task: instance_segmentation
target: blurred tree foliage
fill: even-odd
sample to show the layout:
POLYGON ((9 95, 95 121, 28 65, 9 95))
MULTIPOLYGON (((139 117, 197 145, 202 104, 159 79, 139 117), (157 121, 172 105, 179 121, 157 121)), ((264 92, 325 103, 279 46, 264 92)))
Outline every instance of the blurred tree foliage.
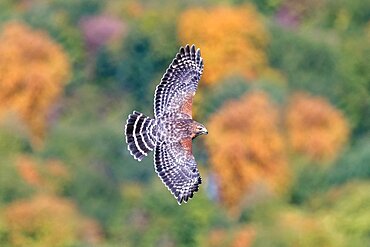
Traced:
POLYGON ((47 116, 51 107, 62 92, 63 85, 67 83, 70 75, 70 67, 68 59, 61 47, 55 43, 44 33, 40 31, 35 31, 21 23, 9 23, 4 28, 0 38, 0 62, 1 72, 0 96, 1 104, 0 113, 2 116, 9 111, 13 111, 18 114, 27 124, 34 139, 36 145, 45 137, 45 129, 47 125, 47 116))
POLYGON ((25 182, 39 191, 55 194, 63 194, 70 181, 70 174, 65 165, 57 160, 47 160, 44 164, 40 164, 36 161, 29 157, 24 156, 18 158, 16 162, 16 167, 18 172, 21 177, 25 182))
POLYGON ((180 16, 179 23, 178 32, 180 39, 183 43, 195 43, 198 47, 202 47, 202 51, 204 60, 207 65, 204 69, 204 74, 203 78, 206 83, 213 84, 219 80, 231 75, 240 75, 248 79, 252 79, 257 78, 268 65, 264 49, 265 49, 268 39, 268 34, 259 14, 252 5, 233 7, 222 6, 214 8, 206 9, 201 8, 189 9, 180 16))
POLYGON ((255 227, 253 227, 249 225, 241 225, 243 226, 238 226, 230 230, 220 229, 216 229, 210 232, 208 238, 206 246, 212 246, 219 247, 223 246, 240 247, 247 247, 252 246, 253 243, 255 239, 256 232, 254 228, 255 227))
POLYGON ((317 166, 320 164, 309 162, 299 162, 295 172, 295 177, 290 194, 291 198, 289 199, 295 204, 303 204, 328 190, 347 183, 354 180, 361 180, 365 181, 369 179, 370 175, 370 167, 369 163, 370 159, 370 154, 368 150, 370 144, 367 137, 358 141, 344 152, 342 156, 333 164, 328 168, 317 166))
POLYGON ((156 180, 146 188, 137 183, 126 183, 122 185, 121 192, 122 199, 119 213, 120 217, 113 218, 110 224, 112 238, 119 243, 125 242, 130 246, 148 246, 152 245, 163 246, 197 246, 206 241, 206 233, 213 224, 224 226, 228 224, 224 214, 215 204, 208 200, 202 190, 197 194, 198 199, 195 203, 186 205, 179 210, 178 206, 174 204, 171 197, 163 195, 162 185, 160 181, 156 180))
POLYGON ((23 180, 21 178, 13 162, 7 159, 3 159, 0 164, 1 165, 0 182, 0 208, 15 200, 27 197, 32 195, 33 189, 29 187, 29 185, 23 180))
POLYGON ((231 77, 221 81, 215 85, 206 90, 199 90, 196 95, 193 104, 193 111, 197 119, 198 119, 202 122, 207 119, 213 114, 217 112, 219 108, 223 106, 227 101, 240 98, 247 92, 251 89, 251 84, 244 79, 240 77, 231 77), (204 118, 200 119, 199 118, 204 118))
POLYGON ((320 28, 334 29, 340 33, 347 34, 351 33, 356 35, 356 32, 360 31, 368 24, 370 17, 370 3, 366 1, 357 0, 351 1, 340 0, 338 1, 332 0, 328 0, 324 2, 326 11, 322 12, 317 12, 317 16, 320 16, 316 20, 316 25, 320 25, 320 28))
POLYGON ((286 115, 286 121, 288 136, 288 142, 294 152, 302 153, 315 160, 322 161, 328 161, 333 160, 346 142, 348 138, 349 130, 343 115, 329 104, 325 99, 317 97, 313 97, 302 93, 298 93, 293 95, 289 103, 286 115))
POLYGON ((101 9, 102 5, 100 1, 87 1, 85 0, 69 1, 51 0, 53 1, 39 0, 32 3, 28 1, 19 1, 21 5, 23 4, 21 15, 16 18, 20 18, 33 27, 38 29, 42 29, 48 32, 50 36, 60 44, 68 55, 70 61, 73 74, 71 78, 71 82, 66 89, 73 88, 86 81, 87 76, 84 72, 86 60, 86 54, 83 36, 78 27, 80 19, 86 15, 93 15, 101 9))
POLYGON ((337 98, 339 99, 339 105, 345 112, 348 116, 354 129, 353 133, 359 137, 364 134, 368 134, 370 127, 370 118, 368 117, 370 114, 370 67, 370 48, 367 43, 370 39, 370 35, 366 38, 365 36, 346 41, 340 49, 342 50, 342 55, 340 58, 338 67, 343 81, 345 82, 337 98))
POLYGON ((8 205, 5 209, 2 216, 6 227, 6 237, 0 240, 4 241, 1 245, 6 246, 72 246, 82 242, 84 236, 83 231, 86 230, 83 224, 85 223, 83 218, 78 212, 74 203, 67 200, 51 196, 39 195, 29 200, 18 201, 8 205))
POLYGON ((282 136, 278 128, 278 118, 277 111, 270 101, 267 95, 261 92, 254 92, 245 96, 239 101, 232 101, 228 103, 210 119, 208 125, 210 133, 214 133, 205 141, 210 152, 210 162, 218 178, 221 200, 228 207, 234 209, 244 199, 244 195, 254 189, 264 189, 264 187, 275 192, 280 191, 286 186, 289 180, 289 174, 282 136))
POLYGON ((283 210, 273 217, 276 219, 273 222, 265 221, 257 229, 257 234, 256 239, 253 245, 257 247, 262 246, 302 246, 306 247, 315 246, 341 246, 345 246, 335 231, 329 227, 324 225, 323 224, 319 217, 306 212, 295 209, 289 209, 285 211, 283 210))
POLYGON ((16 0, 1 0, 0 8, 0 246, 60 246, 67 247, 100 246, 104 247, 129 246, 369 246, 370 113, 370 21, 370 1, 354 0, 199 0, 180 1, 162 0, 16 0), (206 124, 211 134, 194 141, 194 153, 204 181, 195 199, 180 208, 154 173, 152 156, 138 163, 127 152, 123 135, 124 121, 134 108, 150 115, 155 87, 179 47, 185 43, 194 44, 201 49, 205 65, 205 72, 195 99, 194 118, 206 124), (43 140, 44 145, 34 148, 36 140, 43 140))
POLYGON ((152 107, 152 102, 155 86, 160 80, 163 73, 173 58, 174 53, 178 51, 178 44, 176 36, 176 24, 174 20, 177 12, 169 12, 164 16, 159 10, 155 9, 150 11, 145 15, 141 16, 134 21, 128 33, 123 45, 122 58, 118 66, 118 78, 121 87, 124 91, 128 91, 133 95, 134 99, 137 103, 137 110, 149 112, 152 107))
POLYGON ((337 51, 324 41, 319 41, 310 36, 303 35, 298 32, 293 32, 278 26, 272 26, 271 30, 273 38, 271 41, 268 51, 269 58, 272 67, 279 69, 287 77, 289 86, 293 90, 302 90, 323 95, 331 99, 335 98, 340 83, 339 76, 336 69, 336 62, 338 58, 337 51))
POLYGON ((328 192, 328 194, 319 201, 317 206, 320 207, 319 215, 326 215, 323 219, 323 223, 333 228, 341 235, 340 238, 344 240, 344 246, 352 245, 359 246, 370 242, 370 210, 369 212, 370 204, 370 199, 369 195, 370 191, 370 184, 368 182, 359 183, 353 182, 339 188, 336 188, 328 192))
MULTIPOLYGON (((370 107, 369 95, 370 71, 368 36, 369 11, 370 7, 369 3, 360 0, 350 1, 338 1, 326 0, 304 1, 272 1, 279 6, 273 21, 281 25, 270 24, 270 31, 273 37, 270 41, 267 53, 272 67, 277 68, 288 78, 289 87, 293 90, 302 90, 327 97, 336 106, 344 111, 349 120, 354 135, 360 136, 368 132, 370 125, 368 116, 370 107), (288 14, 288 21, 295 21, 296 16, 290 16, 290 11, 307 13, 302 20, 302 15, 298 16, 300 28, 292 29, 289 23, 282 22, 278 19, 288 14), (318 9, 325 9, 325 11, 318 11, 318 9)), ((266 3, 265 7, 270 5, 266 3)))
POLYGON ((359 140, 355 143, 349 149, 345 151, 340 159, 336 163, 329 171, 327 181, 330 185, 334 186, 342 184, 348 182, 352 180, 368 180, 370 177, 370 154, 369 150, 370 146, 369 136, 365 136, 364 138, 359 140))

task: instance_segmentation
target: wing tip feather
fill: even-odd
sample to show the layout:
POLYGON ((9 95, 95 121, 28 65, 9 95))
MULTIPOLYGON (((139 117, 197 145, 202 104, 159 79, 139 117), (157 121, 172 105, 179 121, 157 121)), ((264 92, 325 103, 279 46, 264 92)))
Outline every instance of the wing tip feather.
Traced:
POLYGON ((160 171, 157 167, 157 164, 162 162, 159 156, 157 155, 159 151, 160 145, 157 145, 155 149, 154 162, 155 167, 155 171, 158 176, 162 182, 165 186, 175 198, 179 206, 183 203, 187 203, 189 200, 193 198, 194 194, 198 192, 199 190, 199 184, 200 186, 202 180, 200 175, 198 171, 198 178, 195 183, 188 187, 185 192, 183 190, 179 190, 177 186, 172 183, 173 182, 168 179, 168 177, 162 177, 167 174, 161 169, 160 171))
POLYGON ((157 86, 154 93, 155 98, 154 103, 154 114, 156 118, 161 116, 164 110, 164 105, 157 102, 156 100, 161 98, 161 102, 164 99, 160 97, 166 90, 160 90, 159 84, 163 86, 163 87, 168 86, 173 78, 177 79, 176 71, 180 71, 179 74, 188 69, 193 70, 197 75, 197 81, 195 86, 195 90, 203 72, 203 60, 201 56, 200 48, 197 48, 193 43, 192 45, 186 44, 185 46, 181 46, 178 53, 176 54, 171 63, 162 77, 160 82, 157 86))

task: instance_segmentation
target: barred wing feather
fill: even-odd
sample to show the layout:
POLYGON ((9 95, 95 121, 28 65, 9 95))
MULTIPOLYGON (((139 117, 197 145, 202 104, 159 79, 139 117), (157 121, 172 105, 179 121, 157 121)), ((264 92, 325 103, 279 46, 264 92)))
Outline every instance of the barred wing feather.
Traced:
POLYGON ((156 88, 154 102, 154 113, 156 118, 160 117, 167 113, 172 113, 181 112, 187 114, 191 117, 192 99, 197 89, 198 83, 203 71, 203 60, 201 57, 200 50, 196 49, 194 45, 190 46, 186 44, 185 48, 181 47, 179 51, 162 78, 160 83, 156 88))
MULTIPOLYGON (((201 183, 201 178, 193 155, 185 148, 181 142, 171 143, 166 143, 164 142, 157 145, 155 149, 154 160, 155 158, 155 170, 158 175, 166 186, 175 197, 177 200, 178 204, 185 203, 191 198, 192 198, 194 193, 197 192, 201 183)), ((191 139, 185 140, 191 143, 191 139)))

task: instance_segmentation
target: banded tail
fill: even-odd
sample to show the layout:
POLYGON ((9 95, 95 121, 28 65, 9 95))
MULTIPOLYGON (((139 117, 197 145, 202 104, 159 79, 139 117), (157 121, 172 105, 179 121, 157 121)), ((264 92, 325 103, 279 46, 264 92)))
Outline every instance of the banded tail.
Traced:
POLYGON ((154 120, 148 117, 141 113, 135 111, 129 115, 125 126, 125 130, 126 142, 128 145, 128 149, 131 155, 136 159, 140 161, 146 156, 148 155, 148 153, 154 149, 156 142, 155 138, 153 134, 153 129, 155 126, 154 120))

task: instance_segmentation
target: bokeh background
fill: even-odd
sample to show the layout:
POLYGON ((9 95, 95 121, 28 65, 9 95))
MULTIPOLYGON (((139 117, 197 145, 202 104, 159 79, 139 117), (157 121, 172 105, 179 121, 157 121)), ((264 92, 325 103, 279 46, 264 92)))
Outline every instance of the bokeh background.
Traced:
POLYGON ((235 247, 302 246, 370 246, 370 0, 204 0, 199 1, 145 0, 0 0, 0 246, 55 247, 102 246, 231 246, 235 247), (139 163, 129 155, 124 141, 123 128, 127 115, 135 109, 152 116, 153 92, 163 73, 180 47, 188 43, 201 47, 205 68, 195 100, 194 118, 206 125, 211 134, 194 139, 194 151, 204 181, 199 191, 189 203, 179 206, 153 171, 152 155, 139 163))

